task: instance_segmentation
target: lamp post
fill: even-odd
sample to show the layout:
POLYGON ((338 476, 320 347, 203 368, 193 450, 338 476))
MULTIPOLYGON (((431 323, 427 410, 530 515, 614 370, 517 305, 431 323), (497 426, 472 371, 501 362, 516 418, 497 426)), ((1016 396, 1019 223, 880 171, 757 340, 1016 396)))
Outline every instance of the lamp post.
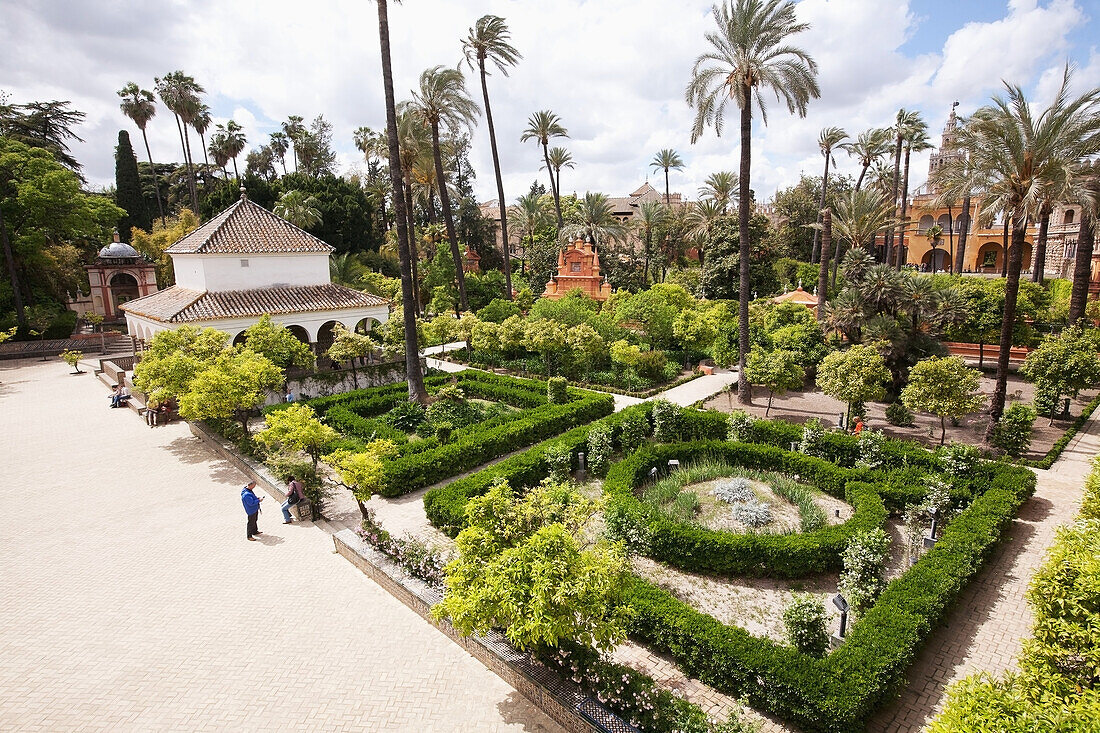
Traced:
POLYGON ((847 600, 839 593, 832 598, 832 602, 837 609, 841 612, 839 631, 839 638, 843 639, 846 633, 847 619, 847 615, 849 608, 847 600))

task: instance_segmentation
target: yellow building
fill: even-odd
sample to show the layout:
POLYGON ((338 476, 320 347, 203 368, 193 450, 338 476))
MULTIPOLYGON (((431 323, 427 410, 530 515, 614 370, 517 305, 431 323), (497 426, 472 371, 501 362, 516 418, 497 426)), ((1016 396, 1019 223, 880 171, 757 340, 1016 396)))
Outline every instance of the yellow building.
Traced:
MULTIPOLYGON (((1001 217, 988 228, 978 227, 976 217, 981 201, 977 196, 971 199, 969 211, 961 210, 961 201, 951 208, 934 205, 937 194, 930 182, 925 182, 910 196, 906 216, 907 225, 902 242, 905 249, 904 262, 930 272, 953 270, 963 228, 969 223, 961 271, 972 273, 1000 274, 1005 267, 1006 235, 1005 222, 1001 217), (943 232, 936 241, 928 236, 929 230, 937 224, 943 232)), ((940 148, 932 153, 929 164, 929 179, 937 168, 959 155, 954 149, 957 119, 953 108, 942 133, 940 148)), ((1046 271, 1060 274, 1065 257, 1063 237, 1055 241, 1048 235, 1046 271)), ((1033 258, 1033 244, 1037 238, 1038 226, 1032 223, 1027 230, 1023 252, 1022 267, 1024 272, 1030 272, 1033 258)), ((1068 217, 1071 223, 1075 215, 1067 211, 1054 212, 1068 217)), ((1063 219, 1051 217, 1051 234, 1056 220, 1060 225, 1063 219)))

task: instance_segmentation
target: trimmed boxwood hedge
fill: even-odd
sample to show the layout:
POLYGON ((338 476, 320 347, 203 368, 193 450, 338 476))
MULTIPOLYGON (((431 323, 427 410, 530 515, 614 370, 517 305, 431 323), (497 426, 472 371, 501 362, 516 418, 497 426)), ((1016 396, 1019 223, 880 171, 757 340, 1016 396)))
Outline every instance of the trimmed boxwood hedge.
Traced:
POLYGON ((869 717, 904 684, 906 671, 930 633, 941 622, 963 588, 975 577, 1023 502, 1035 488, 1035 475, 1025 469, 1002 465, 990 487, 950 523, 938 543, 911 568, 887 587, 874 606, 854 625, 844 644, 826 659, 817 660, 767 639, 754 637, 742 629, 723 625, 643 580, 633 579, 628 592, 636 614, 630 628, 631 635, 658 649, 670 653, 687 673, 726 693, 745 697, 754 705, 799 725, 806 731, 862 731, 869 717))
MULTIPOLYGON (((632 637, 672 656, 684 671, 723 692, 745 698, 749 703, 812 732, 864 731, 867 719, 905 683, 905 673, 924 643, 986 561, 1023 502, 1034 490, 1035 474, 1025 468, 986 461, 956 480, 955 498, 973 501, 950 522, 937 544, 901 577, 893 581, 851 630, 842 647, 821 661, 768 639, 755 637, 739 627, 724 625, 644 580, 632 577, 627 592, 635 614, 629 629, 632 637)), ((801 427, 757 420, 751 437, 755 444, 725 443, 731 457, 774 462, 778 470, 801 475, 830 493, 842 492, 854 501, 857 494, 877 493, 887 507, 899 508, 924 494, 923 478, 939 469, 935 454, 915 444, 890 440, 885 444, 891 470, 873 471, 853 467, 859 452, 856 439, 838 433, 825 436, 826 451, 842 465, 836 466, 783 450, 801 437, 801 427)), ((591 426, 586 424, 474 474, 426 493, 425 506, 429 519, 453 537, 461 529, 466 499, 484 492, 497 478, 505 478, 517 486, 532 486, 547 475, 546 452, 559 446, 575 453, 583 449, 591 426)), ((680 440, 724 438, 726 425, 724 414, 687 410, 680 422, 680 440)), ((682 446, 643 446, 632 463, 621 461, 607 478, 612 482, 626 478, 629 471, 646 471, 646 459, 660 462, 664 448, 683 450, 682 446)), ((649 415, 650 406, 644 403, 600 420, 611 427, 617 449, 621 424, 631 414, 649 415)), ((700 443, 688 446, 698 451, 713 450, 713 446, 700 443)), ((614 489, 611 499, 618 502, 622 489, 614 489)))
POLYGON ((611 468, 602 487, 609 500, 607 512, 616 522, 633 525, 648 540, 645 555, 691 572, 792 578, 842 569, 841 555, 852 535, 881 526, 886 517, 886 510, 875 486, 860 480, 868 472, 837 467, 829 462, 769 446, 719 441, 698 441, 687 443, 645 446, 611 468), (646 479, 651 468, 663 469, 673 457, 684 463, 707 458, 762 471, 771 471, 800 476, 801 480, 852 504, 856 512, 848 521, 811 532, 790 534, 740 533, 714 530, 677 520, 637 499, 634 490, 646 479))

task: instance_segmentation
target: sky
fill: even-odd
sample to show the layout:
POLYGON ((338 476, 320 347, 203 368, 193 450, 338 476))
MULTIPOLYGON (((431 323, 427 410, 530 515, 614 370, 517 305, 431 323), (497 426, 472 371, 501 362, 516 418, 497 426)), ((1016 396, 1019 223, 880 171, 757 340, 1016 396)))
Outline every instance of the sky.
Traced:
MULTIPOLYGON (((251 148, 261 145, 288 115, 325 116, 333 125, 340 174, 364 165, 351 137, 357 127, 385 128, 375 4, 361 0, 317 0, 309 4, 284 0, 172 0, 153 3, 71 0, 0 0, 0 89, 13 103, 60 98, 88 114, 73 150, 93 188, 114 185, 113 155, 119 129, 128 130, 140 158, 145 158, 138 130, 119 110, 117 93, 129 80, 151 90, 156 77, 180 68, 204 85, 216 124, 232 118, 243 126, 251 148)), ((405 0, 401 5, 391 2, 388 9, 397 100, 408 98, 422 70, 437 65, 455 66, 461 59, 461 40, 479 16, 490 13, 505 17, 522 60, 507 76, 495 72, 488 81, 506 193, 510 203, 544 177, 539 146, 519 139, 531 113, 548 108, 559 116, 570 137, 555 141, 571 151, 577 168, 562 172, 562 193, 595 191, 624 196, 648 179, 663 189, 663 173, 653 173, 649 163, 663 147, 677 150, 686 164, 670 174, 671 188, 691 199, 709 173, 739 169, 737 109, 731 106, 721 138, 709 128, 694 146, 689 138, 694 113, 683 98, 695 58, 707 49, 704 35, 715 27, 710 2, 691 0, 405 0)), ((899 107, 921 111, 936 145, 953 101, 967 115, 1002 90, 1002 79, 1022 86, 1038 105, 1052 97, 1066 62, 1076 65, 1075 90, 1100 85, 1100 0, 798 0, 797 15, 811 27, 791 39, 818 62, 821 97, 811 102, 805 119, 772 102, 767 125, 754 118, 752 187, 763 201, 804 174, 820 175, 823 163, 816 139, 822 127, 840 126, 850 134, 891 123, 899 107)), ((483 118, 471 133, 476 195, 482 202, 496 197, 487 132, 483 118)), ((173 116, 161 105, 147 132, 157 162, 182 159, 173 116)), ((928 152, 912 157, 911 189, 926 177, 928 152)), ((836 159, 840 173, 858 174, 857 164, 842 153, 836 159)), ((481 103, 480 83, 475 73, 466 73, 473 98, 481 103)))

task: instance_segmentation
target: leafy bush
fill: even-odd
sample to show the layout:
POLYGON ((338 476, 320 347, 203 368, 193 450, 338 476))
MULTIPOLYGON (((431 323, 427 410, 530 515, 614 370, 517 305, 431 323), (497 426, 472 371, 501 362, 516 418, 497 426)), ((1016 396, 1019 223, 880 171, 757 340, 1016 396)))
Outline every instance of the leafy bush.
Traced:
POLYGON ((858 467, 876 469, 881 467, 885 461, 884 447, 886 442, 886 438, 883 432, 868 429, 861 432, 858 437, 859 456, 858 467))
POLYGON ((597 477, 604 477, 611 464, 613 449, 612 431, 606 424, 596 424, 589 432, 587 440, 587 458, 589 470, 597 477))
POLYGON ((892 425, 903 427, 909 427, 915 425, 914 412, 899 401, 888 405, 885 411, 886 420, 892 425))
POLYGON ((741 477, 737 477, 723 482, 716 487, 714 493, 716 498, 727 503, 745 502, 757 500, 757 497, 748 480, 741 477))
POLYGON ((758 501, 750 501, 746 502, 738 502, 731 505, 731 511, 735 519, 746 526, 755 529, 765 526, 773 521, 771 509, 768 504, 758 501))
POLYGON ((451 553, 441 551, 413 537, 395 538, 378 523, 373 509, 367 508, 360 527, 357 532, 361 539, 393 560, 412 576, 420 579, 436 587, 442 587, 445 577, 444 568, 451 559, 451 553))
POLYGON ((550 404, 562 404, 568 400, 567 391, 567 381, 562 377, 554 377, 547 381, 547 399, 550 404))
POLYGON ((643 444, 650 434, 650 425, 643 412, 632 412, 624 416, 619 433, 619 442, 621 450, 625 453, 631 453, 643 444))
POLYGON ((994 427, 993 434, 991 440, 992 445, 1008 456, 1017 457, 1026 452, 1030 446, 1033 424, 1037 416, 1036 409, 1019 402, 1007 408, 994 427))
POLYGON ((799 451, 807 456, 824 457, 824 444, 826 431, 821 421, 815 418, 810 420, 804 425, 801 436, 801 441, 799 447, 799 451))
POLYGON ((679 439, 682 408, 666 400, 655 400, 652 404, 652 412, 654 428, 653 433, 655 439, 659 442, 669 442, 679 439))
POLYGON ((872 605, 885 586, 885 570, 889 552, 890 538, 883 529, 876 529, 860 533, 852 537, 843 555, 844 569, 839 580, 839 590, 849 603, 854 614, 859 615, 872 605))
POLYGON ((783 614, 785 634, 789 644, 802 653, 814 657, 824 657, 828 649, 829 641, 826 625, 827 621, 826 609, 818 598, 810 594, 799 593, 794 595, 783 614))
POLYGON ((426 418, 426 411, 424 406, 416 402, 406 401, 398 404, 385 414, 382 419, 393 427, 406 433, 415 432, 426 418))
POLYGON ((549 475, 549 477, 555 481, 564 481, 568 480, 571 470, 572 464, 572 452, 567 448, 563 446, 553 446, 548 449, 546 455, 546 459, 549 475))
POLYGON ((729 440, 747 442, 751 439, 753 426, 755 422, 755 418, 743 410, 734 410, 729 415, 727 436, 729 440))
MULTIPOLYGON (((637 358, 634 367, 641 378, 654 382, 665 378, 665 369, 668 363, 667 358, 664 352, 659 350, 641 352, 637 358)), ((675 376, 677 370, 675 370, 673 376, 675 376)))
POLYGON ((981 459, 981 453, 976 447, 957 443, 952 443, 947 446, 937 449, 936 453, 938 464, 943 471, 953 476, 960 477, 967 475, 981 459))

